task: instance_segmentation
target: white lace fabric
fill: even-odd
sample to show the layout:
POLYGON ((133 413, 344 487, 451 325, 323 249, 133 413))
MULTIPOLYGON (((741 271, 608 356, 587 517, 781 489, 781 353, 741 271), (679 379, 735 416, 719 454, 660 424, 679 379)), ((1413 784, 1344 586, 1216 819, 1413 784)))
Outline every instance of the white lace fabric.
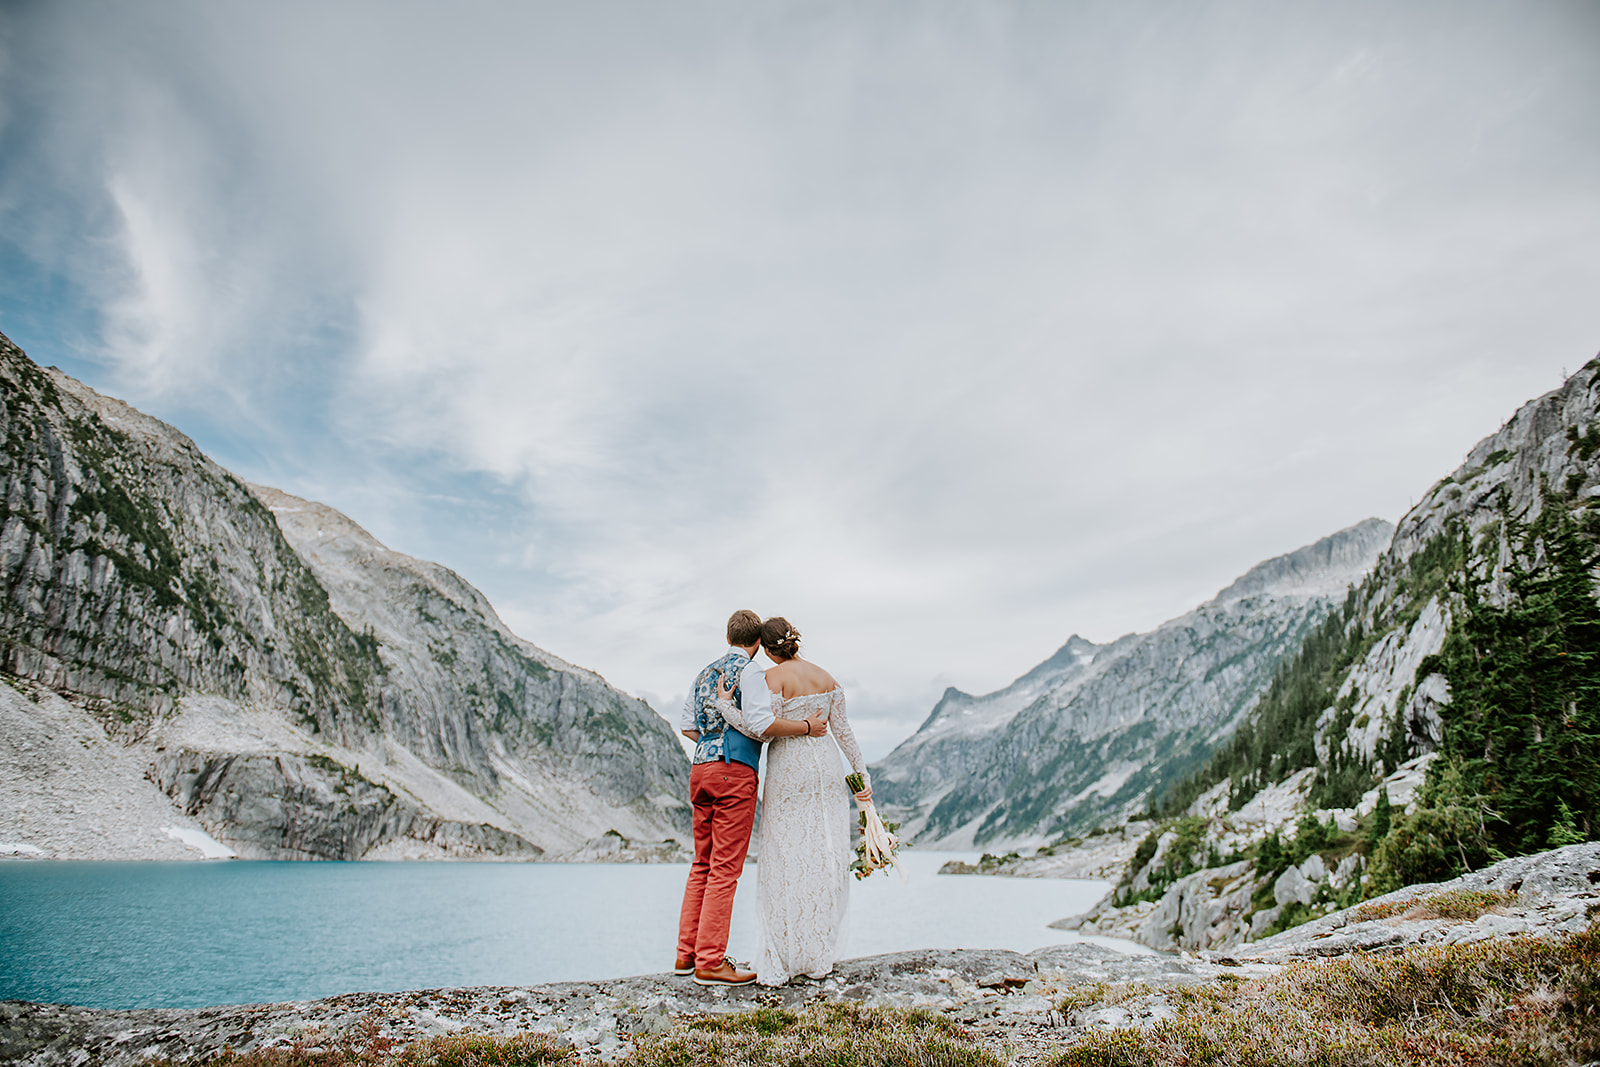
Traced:
POLYGON ((853 841, 849 791, 839 756, 841 750, 853 770, 867 775, 866 765, 847 720, 843 690, 837 688, 829 692, 791 698, 773 697, 774 714, 780 719, 799 720, 825 708, 830 734, 818 737, 801 736, 777 738, 768 743, 757 854, 757 884, 760 937, 755 967, 761 985, 782 985, 798 973, 820 978, 831 970, 846 936, 853 841))

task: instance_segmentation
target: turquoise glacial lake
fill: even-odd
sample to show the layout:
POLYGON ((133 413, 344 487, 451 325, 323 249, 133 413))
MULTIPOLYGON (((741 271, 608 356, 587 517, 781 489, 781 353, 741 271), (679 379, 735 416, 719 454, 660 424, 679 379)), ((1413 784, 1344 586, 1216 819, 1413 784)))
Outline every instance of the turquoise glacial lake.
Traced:
MULTIPOLYGON (((0 861, 0 998, 106 1007, 184 1007, 297 1000, 349 992, 600 979, 670 970, 686 866, 432 863, 289 863, 225 861, 182 863, 0 861)), ((1108 887, 1104 882, 936 875, 940 863, 969 854, 906 853, 910 883, 880 874, 852 885, 852 913, 846 957, 920 948, 1006 948, 1021 951, 1073 940, 1093 940, 1129 951, 1148 951, 1132 944, 1048 929, 1048 922, 1089 909, 1108 887)), ((754 956, 756 867, 741 877, 729 951, 740 960, 754 956)))

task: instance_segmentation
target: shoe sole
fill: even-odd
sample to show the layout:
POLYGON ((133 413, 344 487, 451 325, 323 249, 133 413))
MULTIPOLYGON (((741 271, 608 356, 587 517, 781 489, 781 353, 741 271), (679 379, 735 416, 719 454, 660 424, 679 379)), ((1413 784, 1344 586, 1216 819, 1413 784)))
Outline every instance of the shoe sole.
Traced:
POLYGON ((674 968, 674 974, 677 976, 689 976, 694 974, 694 968, 682 969, 678 969, 674 968))
POLYGON ((694 982, 703 986, 740 986, 752 984, 756 981, 755 975, 743 980, 708 979, 695 975, 694 982))

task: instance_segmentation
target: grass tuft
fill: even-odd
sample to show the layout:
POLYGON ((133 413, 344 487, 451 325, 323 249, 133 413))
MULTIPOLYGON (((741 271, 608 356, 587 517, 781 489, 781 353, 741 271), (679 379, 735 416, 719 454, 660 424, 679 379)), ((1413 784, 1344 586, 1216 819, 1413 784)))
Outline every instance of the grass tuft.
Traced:
POLYGON ((781 1067, 1001 1067, 1001 1061, 975 1043, 961 1028, 940 1014, 927 1011, 863 1007, 846 1003, 811 1004, 799 1012, 771 1008, 695 1020, 684 1030, 654 1039, 644 1039, 616 1064, 620 1067, 698 1067, 727 1064, 781 1067))
POLYGON ((716 1033, 744 1033, 762 1036, 771 1036, 793 1028, 800 1019, 795 1013, 786 1010, 768 1007, 762 1007, 749 1012, 712 1016, 694 1020, 688 1024, 690 1029, 716 1033))
POLYGON ((1449 890, 1421 898, 1406 900, 1364 904, 1357 908, 1354 917, 1355 921, 1368 921, 1398 916, 1407 919, 1440 919, 1473 920, 1497 908, 1514 904, 1516 897, 1515 893, 1495 891, 1449 890))
POLYGON ((1357 956, 1295 964, 1272 978, 1189 990, 1142 990, 1145 996, 1160 997, 1174 1014, 1144 1029, 1093 1032, 1045 1061, 1044 1067, 1149 1067, 1170 1064, 1242 1067, 1313 1063, 1322 1067, 1432 1067, 1489 1067, 1504 1064, 1570 1067, 1600 1058, 1600 928, 1600 924, 1558 943, 1529 939, 1412 948, 1391 957, 1357 956))
MULTIPOLYGON (((463 1034, 429 1038, 403 1045, 381 1034, 382 1016, 369 1016, 355 1032, 331 1039, 314 1030, 289 1045, 240 1053, 230 1048, 204 1062, 222 1067, 541 1067, 576 1060, 572 1044, 547 1034, 522 1034, 506 1037, 477 1034, 463 1034)), ((174 1060, 152 1060, 153 1067, 173 1067, 174 1060)))

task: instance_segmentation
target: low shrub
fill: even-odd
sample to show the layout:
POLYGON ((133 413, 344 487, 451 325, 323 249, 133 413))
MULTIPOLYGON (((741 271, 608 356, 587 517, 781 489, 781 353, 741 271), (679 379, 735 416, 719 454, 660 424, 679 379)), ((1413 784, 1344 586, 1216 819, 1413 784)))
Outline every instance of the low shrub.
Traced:
POLYGON ((810 1004, 799 1012, 765 1009, 693 1021, 686 1029, 653 1039, 642 1039, 634 1049, 614 1062, 619 1067, 708 1067, 719 1064, 770 1065, 774 1067, 1002 1067, 1001 1061, 980 1047, 954 1023, 935 1012, 863 1007, 847 1003, 810 1004))
MULTIPOLYGON (((1240 981, 1191 990, 1142 990, 1146 996, 1161 995, 1174 1014, 1145 1028, 1091 1033, 1046 1061, 1043 1067, 1154 1067, 1173 1063, 1214 1067, 1274 1067, 1292 1062, 1337 1067, 1418 1067, 1437 1064, 1464 1067, 1516 1064, 1566 1067, 1600 1058, 1600 928, 1600 924, 1557 943, 1528 938, 1467 945, 1415 947, 1393 956, 1356 956, 1295 964, 1269 979, 1240 981)), ((1124 986, 1113 992, 1125 1003, 1132 995, 1124 986)))
MULTIPOLYGON (((632 1049, 612 1062, 617 1067, 708 1067, 715 1064, 768 1065, 775 1067, 1002 1067, 1001 1061, 978 1045, 956 1023, 933 1011, 862 1007, 849 1003, 818 1003, 797 1011, 766 1007, 746 1012, 698 1018, 660 1037, 640 1037, 632 1049)), ((205 1063, 227 1067, 549 1067, 579 1067, 581 1059, 570 1043, 558 1036, 542 1034, 498 1035, 469 1034, 430 1038, 403 1045, 382 1035, 382 1016, 374 1015, 354 1032, 334 1038, 313 1030, 291 1045, 242 1053, 227 1050, 205 1063)), ((177 1067, 172 1060, 157 1060, 151 1067, 177 1067)))
POLYGON ((799 1021, 799 1017, 793 1012, 777 1008, 763 1007, 747 1012, 712 1016, 691 1021, 688 1025, 690 1029, 709 1032, 757 1034, 763 1036, 771 1036, 793 1028, 799 1021))
MULTIPOLYGON (((521 1034, 508 1037, 477 1034, 461 1034, 429 1038, 402 1045, 381 1033, 382 1016, 373 1014, 356 1031, 334 1038, 315 1030, 301 1036, 291 1044, 240 1053, 229 1048, 204 1063, 226 1067, 536 1067, 577 1060, 571 1043, 547 1034, 521 1034)), ((172 1067, 173 1060, 157 1060, 154 1067, 172 1067)))
POLYGON ((1450 890, 1425 897, 1379 903, 1369 902, 1358 907, 1354 916, 1355 921, 1368 921, 1398 916, 1411 919, 1445 919, 1472 920, 1496 908, 1515 903, 1515 893, 1498 891, 1450 890))

